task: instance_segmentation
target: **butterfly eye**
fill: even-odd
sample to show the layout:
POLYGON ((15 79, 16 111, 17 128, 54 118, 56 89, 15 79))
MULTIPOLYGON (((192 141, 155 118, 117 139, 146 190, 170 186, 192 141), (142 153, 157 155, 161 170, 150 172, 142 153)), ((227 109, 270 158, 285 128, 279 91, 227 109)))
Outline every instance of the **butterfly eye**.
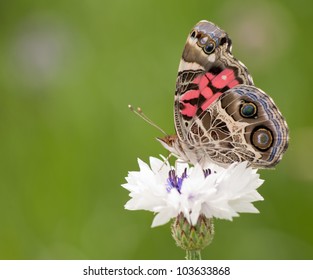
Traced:
POLYGON ((264 151, 271 147, 272 143, 273 143, 273 139, 271 131, 266 128, 258 128, 257 130, 253 132, 252 137, 252 142, 254 146, 260 150, 264 151))
POLYGON ((212 53, 214 51, 215 47, 215 43, 214 41, 210 41, 204 48, 204 51, 208 54, 212 53))
POLYGON ((241 106, 240 113, 242 117, 249 118, 255 117, 257 113, 257 108, 255 104, 251 102, 246 102, 248 103, 245 103, 241 106))

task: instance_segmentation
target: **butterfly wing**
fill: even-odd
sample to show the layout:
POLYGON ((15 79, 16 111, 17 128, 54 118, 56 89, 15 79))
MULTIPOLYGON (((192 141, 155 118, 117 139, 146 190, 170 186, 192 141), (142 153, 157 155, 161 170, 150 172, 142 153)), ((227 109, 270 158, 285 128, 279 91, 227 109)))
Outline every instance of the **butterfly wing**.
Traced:
POLYGON ((187 39, 180 65, 176 84, 175 101, 175 124, 177 135, 177 140, 170 143, 180 158, 194 163, 199 162, 213 162, 223 165, 228 165, 233 162, 240 161, 249 161, 251 166, 258 168, 272 167, 279 162, 288 145, 288 129, 285 121, 271 98, 253 85, 253 81, 246 67, 231 55, 231 41, 226 33, 212 23, 205 21, 201 21, 194 28, 187 39))
POLYGON ((188 142, 199 151, 197 161, 206 160, 213 161, 221 165, 228 165, 233 162, 249 161, 250 165, 256 168, 269 168, 275 166, 280 160, 288 145, 288 128, 285 120, 272 99, 261 90, 254 86, 246 85, 238 85, 222 94, 214 103, 195 119, 187 134, 188 142))

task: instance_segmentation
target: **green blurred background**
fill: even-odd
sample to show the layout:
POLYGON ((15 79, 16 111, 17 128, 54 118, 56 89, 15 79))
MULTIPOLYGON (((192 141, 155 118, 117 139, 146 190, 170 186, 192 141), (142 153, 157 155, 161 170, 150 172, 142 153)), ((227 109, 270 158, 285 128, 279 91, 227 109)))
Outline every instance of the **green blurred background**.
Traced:
POLYGON ((219 220, 215 223, 216 235, 212 245, 202 253, 204 259, 313 259, 313 199, 312 140, 313 136, 312 115, 312 29, 313 7, 311 2, 302 0, 258 1, 148 1, 142 0, 124 1, 76 0, 32 1, 17 0, 0 2, 0 251, 0 259, 183 259, 184 255, 171 238, 169 225, 151 229, 153 214, 142 211, 131 212, 122 209, 128 198, 128 192, 121 187, 129 170, 137 170, 137 156, 147 162, 149 157, 167 153, 154 139, 161 134, 132 114, 127 107, 129 103, 142 107, 147 114, 169 133, 173 133, 173 96, 178 65, 185 40, 193 25, 201 19, 213 21, 227 31, 233 39, 233 54, 247 65, 257 85, 272 96, 286 118, 290 128, 290 148, 276 170, 265 170, 260 172, 265 182, 260 190, 266 201, 255 203, 261 214, 243 214, 232 222, 219 220))

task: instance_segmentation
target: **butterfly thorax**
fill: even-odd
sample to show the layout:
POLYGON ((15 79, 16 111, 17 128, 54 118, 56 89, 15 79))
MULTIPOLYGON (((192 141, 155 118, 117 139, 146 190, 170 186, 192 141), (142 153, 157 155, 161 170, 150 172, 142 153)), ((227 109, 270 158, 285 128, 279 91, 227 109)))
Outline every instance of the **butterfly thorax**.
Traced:
MULTIPOLYGON (((185 141, 180 141, 180 140, 176 134, 173 135, 169 135, 162 138, 157 138, 157 139, 170 153, 184 162, 191 162, 189 163, 195 164, 199 163, 205 168, 208 163, 215 162, 215 161, 210 158, 208 153, 204 150, 202 146, 198 145, 193 146, 189 144, 185 141)), ((222 166, 224 164, 218 163, 222 166)))

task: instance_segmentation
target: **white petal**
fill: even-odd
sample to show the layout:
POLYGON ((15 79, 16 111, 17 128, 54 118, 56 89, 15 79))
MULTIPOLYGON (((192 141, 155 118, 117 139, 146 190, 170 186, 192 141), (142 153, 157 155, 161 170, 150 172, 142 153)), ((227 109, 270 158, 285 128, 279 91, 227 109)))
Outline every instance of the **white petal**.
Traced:
POLYGON ((201 203, 195 203, 193 206, 192 211, 190 215, 190 220, 192 225, 195 225, 197 222, 200 215, 200 213, 202 206, 201 208, 201 203))
POLYGON ((144 171, 149 172, 151 171, 151 170, 148 164, 144 162, 140 159, 139 158, 137 159, 140 170, 140 172, 146 172, 144 171))
POLYGON ((258 209, 254 207, 252 203, 247 203, 239 202, 239 203, 234 201, 234 202, 229 203, 236 212, 247 213, 259 213, 258 209))
POLYGON ((170 219, 176 216, 178 216, 169 210, 171 209, 164 209, 164 210, 158 213, 155 217, 152 223, 151 227, 154 227, 159 226, 165 224, 170 221, 170 219))
POLYGON ((185 171, 185 169, 187 170, 187 174, 188 176, 191 170, 192 170, 187 163, 180 161, 182 160, 177 160, 175 163, 175 172, 178 177, 182 177, 182 176, 185 171))
POLYGON ((170 170, 170 166, 169 166, 167 161, 161 161, 160 159, 152 157, 150 157, 150 164, 152 172, 164 180, 168 177, 168 173, 170 170))

